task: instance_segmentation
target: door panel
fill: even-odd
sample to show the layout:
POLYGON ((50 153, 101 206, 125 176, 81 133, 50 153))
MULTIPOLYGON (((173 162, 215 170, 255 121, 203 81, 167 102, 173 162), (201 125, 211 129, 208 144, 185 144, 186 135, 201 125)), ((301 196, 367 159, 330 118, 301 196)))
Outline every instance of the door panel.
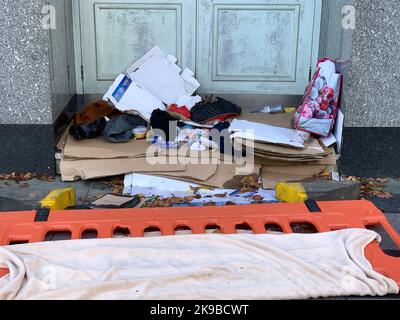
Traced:
POLYGON ((309 69, 313 54, 314 42, 319 39, 313 39, 316 10, 320 10, 319 0, 252 0, 248 1, 238 0, 199 0, 199 6, 197 68, 197 77, 202 85, 201 92, 233 93, 296 94, 302 94, 309 78, 309 69))
POLYGON ((159 1, 144 0, 140 1, 130 0, 80 0, 82 61, 84 68, 84 94, 104 93, 118 74, 126 70, 128 66, 149 51, 156 44, 167 53, 177 56, 180 66, 195 69, 195 55, 196 1, 192 0, 187 1, 183 0, 159 1))
POLYGON ((84 68, 84 93, 89 94, 104 93, 118 74, 156 45, 160 46, 166 53, 175 55, 178 59, 178 64, 183 68, 189 68, 196 72, 196 76, 202 85, 200 89, 200 93, 285 94, 302 94, 308 81, 310 65, 315 65, 319 42, 319 28, 321 13, 321 0, 141 0, 79 0, 80 26, 82 57, 82 64, 84 68))

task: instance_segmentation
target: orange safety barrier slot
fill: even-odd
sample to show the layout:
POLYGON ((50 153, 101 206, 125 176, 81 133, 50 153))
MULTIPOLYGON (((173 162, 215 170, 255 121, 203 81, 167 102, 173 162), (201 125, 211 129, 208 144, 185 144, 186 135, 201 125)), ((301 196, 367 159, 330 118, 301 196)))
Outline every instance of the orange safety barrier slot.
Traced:
MULTIPOLYGON (((87 234, 91 234, 95 238, 112 238, 115 234, 133 237, 145 237, 145 232, 157 231, 164 236, 186 233, 203 234, 210 228, 217 228, 224 234, 232 234, 244 232, 259 234, 280 231, 284 233, 298 233, 329 232, 349 228, 364 228, 372 226, 381 226, 400 249, 400 236, 390 224, 383 213, 368 201, 340 201, 329 202, 286 204, 269 204, 217 207, 198 207, 102 210, 89 210, 40 212, 13 212, 0 214, 0 246, 15 244, 40 242, 50 239, 47 235, 62 232, 67 233, 72 240, 82 239, 87 234)), ((372 243, 366 249, 366 256, 376 271, 393 279, 400 285, 400 258, 388 256, 381 249, 378 243, 372 243)), ((0 269, 0 276, 5 272, 0 269)))

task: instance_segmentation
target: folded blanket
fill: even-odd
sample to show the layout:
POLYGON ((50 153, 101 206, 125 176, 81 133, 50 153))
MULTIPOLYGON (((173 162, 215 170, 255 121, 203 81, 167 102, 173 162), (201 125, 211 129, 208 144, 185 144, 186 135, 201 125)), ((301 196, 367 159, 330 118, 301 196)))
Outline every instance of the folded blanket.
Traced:
POLYGON ((371 231, 360 229, 351 229, 334 232, 308 235, 293 234, 286 235, 195 235, 149 238, 138 238, 52 242, 4 247, 0 248, 0 268, 7 266, 11 272, 0 280, 0 299, 180 299, 184 300, 201 299, 299 299, 353 295, 357 296, 397 294, 399 290, 396 282, 374 271, 364 256, 364 248, 373 241, 380 240, 379 235, 371 231))

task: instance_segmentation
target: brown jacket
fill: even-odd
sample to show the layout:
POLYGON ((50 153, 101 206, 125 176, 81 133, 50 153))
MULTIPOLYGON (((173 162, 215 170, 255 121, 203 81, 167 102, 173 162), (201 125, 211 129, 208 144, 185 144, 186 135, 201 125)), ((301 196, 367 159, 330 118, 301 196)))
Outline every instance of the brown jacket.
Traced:
POLYGON ((105 101, 98 101, 93 103, 86 106, 82 111, 77 113, 74 117, 74 124, 76 125, 91 124, 100 119, 104 117, 109 117, 116 116, 122 113, 116 109, 112 107, 105 101))

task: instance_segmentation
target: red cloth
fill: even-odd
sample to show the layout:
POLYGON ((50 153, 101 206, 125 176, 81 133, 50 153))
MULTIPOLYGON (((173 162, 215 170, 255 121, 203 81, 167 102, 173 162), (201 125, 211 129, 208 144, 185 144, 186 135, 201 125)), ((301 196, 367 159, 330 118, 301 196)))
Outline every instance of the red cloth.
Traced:
POLYGON ((177 106, 179 105, 173 104, 171 105, 170 105, 167 111, 171 114, 175 114, 179 117, 183 119, 180 120, 190 120, 191 118, 191 114, 189 110, 186 106, 180 106, 182 107, 177 106))

